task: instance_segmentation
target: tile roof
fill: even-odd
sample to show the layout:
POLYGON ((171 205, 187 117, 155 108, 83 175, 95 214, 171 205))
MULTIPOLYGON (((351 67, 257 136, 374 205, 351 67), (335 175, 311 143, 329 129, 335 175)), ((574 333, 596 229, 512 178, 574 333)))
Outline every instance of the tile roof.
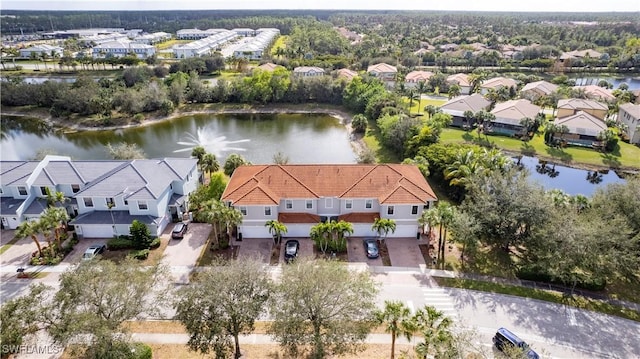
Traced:
POLYGON ((352 213, 349 213, 341 215, 337 219, 352 223, 373 223, 376 219, 380 218, 380 214, 377 212, 356 212, 352 213))
POLYGON ((379 63, 372 65, 368 66, 367 71, 367 72, 386 73, 397 73, 397 68, 394 66, 384 63, 379 63))
POLYGON ((94 211, 82 214, 69 222, 74 225, 91 224, 131 224, 134 219, 148 225, 157 224, 161 223, 162 219, 161 217, 157 218, 147 215, 131 215, 129 211, 94 211))
POLYGON ((619 106, 619 110, 623 110, 637 119, 640 119, 640 105, 628 103, 626 103, 619 106))
POLYGON ((542 92, 547 95, 552 93, 556 91, 558 88, 558 86, 549 82, 545 81, 535 81, 537 82, 532 82, 527 84, 522 88, 521 92, 524 92, 536 89, 542 92))
POLYGON ((280 212, 278 215, 278 221, 284 223, 320 223, 320 216, 309 213, 286 213, 280 212))
POLYGON ((450 100, 444 104, 440 107, 443 111, 447 110, 453 112, 458 112, 463 113, 468 110, 473 112, 474 114, 481 110, 485 110, 490 106, 491 102, 479 94, 474 94, 472 95, 465 95, 456 97, 450 100))
POLYGON ((483 82, 480 87, 483 88, 495 88, 493 89, 500 87, 514 87, 518 86, 516 80, 509 78, 501 77, 497 77, 495 78, 489 79, 483 82))
POLYGON ((273 71, 277 68, 282 66, 272 63, 266 63, 256 67, 258 68, 265 71, 273 71))
POLYGON ((490 112, 495 115, 496 118, 493 122, 514 124, 519 125, 522 118, 529 118, 534 119, 541 110, 540 107, 533 104, 529 101, 525 99, 521 99, 517 100, 512 100, 496 104, 494 109, 490 112))
POLYGON ((9 197, 2 197, 2 200, 0 200, 0 215, 6 216, 9 215, 17 215, 17 209, 21 206, 25 199, 17 199, 9 197))
POLYGON ((342 69, 337 70, 337 73, 338 77, 344 77, 348 79, 351 79, 357 76, 358 74, 357 72, 346 68, 342 68, 342 69))
POLYGON ((423 203, 437 199, 433 191, 416 166, 394 164, 374 165, 336 165, 262 165, 240 166, 234 173, 222 196, 223 200, 232 202, 236 205, 278 204, 282 198, 317 198, 328 197, 351 198, 377 198, 382 203, 423 203))
POLYGON ((412 82, 427 81, 430 77, 434 75, 432 72, 426 71, 413 71, 408 73, 405 77, 405 81, 408 82, 412 82))
POLYGON ((567 109, 578 110, 582 109, 603 110, 608 111, 608 106, 595 100, 572 98, 569 99, 559 99, 557 107, 559 109, 567 109))
POLYGON ((601 87, 596 85, 588 85, 584 86, 574 86, 574 89, 578 90, 583 89, 587 97, 594 98, 598 98, 606 101, 611 100, 615 100, 615 96, 613 96, 612 91, 601 87))
POLYGON ((306 66, 302 66, 294 68, 293 72, 296 73, 304 73, 313 72, 320 73, 324 73, 324 69, 323 69, 319 67, 311 66, 312 67, 306 66))
POLYGON ((601 120, 585 112, 580 111, 574 115, 554 120, 555 125, 566 125, 569 129, 569 133, 591 136, 598 136, 599 133, 606 130, 607 128, 606 124, 601 120))
POLYGON ((463 86, 468 87, 466 86, 471 86, 471 82, 468 75, 463 73, 457 73, 459 74, 454 74, 447 77, 447 83, 455 83, 459 85, 459 86, 463 86))

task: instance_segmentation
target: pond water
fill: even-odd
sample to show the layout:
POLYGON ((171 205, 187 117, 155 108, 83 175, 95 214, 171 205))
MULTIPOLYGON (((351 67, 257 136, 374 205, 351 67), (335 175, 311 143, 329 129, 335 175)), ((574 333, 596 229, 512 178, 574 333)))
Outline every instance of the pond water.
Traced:
POLYGON ((59 155, 68 155, 77 160, 86 159, 109 159, 105 147, 108 143, 115 144, 124 142, 135 143, 143 149, 148 158, 173 157, 189 157, 194 146, 202 145, 210 152, 216 154, 221 163, 231 153, 238 153, 253 163, 273 163, 273 154, 280 152, 289 157, 289 163, 356 163, 356 156, 350 144, 348 132, 338 119, 327 115, 306 114, 268 115, 243 114, 225 115, 204 114, 182 117, 145 126, 113 131, 85 131, 73 133, 50 132, 39 121, 2 117, 2 137, 0 141, 0 157, 4 160, 26 160, 35 157, 39 150, 46 150, 59 155))
POLYGON ((613 170, 595 171, 591 171, 567 167, 550 162, 546 162, 546 165, 537 158, 524 156, 519 162, 528 170, 531 180, 540 183, 546 190, 559 189, 570 195, 574 195, 581 194, 590 197, 597 189, 605 186, 611 183, 620 183, 625 181, 613 170))
POLYGON ((613 85, 613 89, 617 89, 621 83, 625 83, 629 86, 629 90, 636 90, 640 89, 640 78, 636 77, 605 77, 589 76, 584 77, 572 78, 576 82, 576 86, 591 85, 598 85, 599 81, 604 80, 612 84, 613 85))

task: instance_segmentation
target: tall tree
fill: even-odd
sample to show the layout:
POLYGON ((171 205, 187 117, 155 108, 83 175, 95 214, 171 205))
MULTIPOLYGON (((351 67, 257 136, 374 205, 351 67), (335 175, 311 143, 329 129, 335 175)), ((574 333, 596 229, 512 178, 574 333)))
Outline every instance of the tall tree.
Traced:
POLYGON ((415 323, 424 340, 416 345, 415 350, 417 354, 424 358, 431 356, 438 358, 443 357, 451 357, 452 346, 452 342, 454 338, 451 329, 452 321, 441 312, 430 306, 426 306, 418 310, 414 316, 415 323))
POLYGON ((302 357, 308 354, 312 358, 324 358, 328 356, 358 352, 371 329, 373 323, 371 314, 375 309, 374 305, 377 289, 368 272, 352 272, 344 263, 328 260, 308 260, 303 258, 284 268, 282 278, 271 298, 269 307, 273 320, 267 331, 284 349, 289 356, 302 357))
POLYGON ((237 168, 243 165, 250 165, 251 163, 249 162, 241 156, 237 154, 234 153, 229 155, 229 156, 226 160, 223 167, 224 169, 224 173, 228 176, 232 176, 232 175, 236 168, 237 168))
POLYGON ((250 334, 254 329, 255 322, 263 312, 272 287, 270 274, 259 258, 244 258, 239 260, 217 263, 215 268, 208 268, 198 273, 197 279, 188 286, 180 290, 174 306, 176 310, 176 319, 184 325, 189 335, 188 347, 205 355, 212 352, 218 357, 225 357, 233 346, 234 358, 241 358, 239 338, 240 334, 250 334))
POLYGON ((215 155, 211 153, 207 153, 203 155, 202 160, 202 170, 208 172, 209 174, 209 178, 211 178, 212 174, 220 169, 220 166, 218 161, 215 155))
POLYGON ((276 220, 269 220, 265 223, 265 227, 267 227, 274 240, 275 244, 279 243, 283 234, 287 233, 288 229, 286 225, 276 220))
POLYGON ((396 223, 393 219, 383 218, 376 218, 372 226, 372 230, 376 231, 380 237, 381 236, 383 241, 385 240, 389 233, 394 233, 396 229, 396 223))
POLYGON ((391 353, 390 358, 394 359, 395 355, 395 341, 400 336, 404 336, 409 341, 417 328, 414 324, 409 308, 402 302, 398 301, 385 301, 383 310, 377 310, 374 315, 377 323, 384 325, 384 331, 391 334, 391 353))
POLYGON ((39 257, 42 257, 43 255, 42 249, 37 237, 39 233, 39 227, 37 221, 25 221, 19 225, 16 229, 15 236, 20 239, 29 237, 33 240, 36 245, 38 251, 39 257))

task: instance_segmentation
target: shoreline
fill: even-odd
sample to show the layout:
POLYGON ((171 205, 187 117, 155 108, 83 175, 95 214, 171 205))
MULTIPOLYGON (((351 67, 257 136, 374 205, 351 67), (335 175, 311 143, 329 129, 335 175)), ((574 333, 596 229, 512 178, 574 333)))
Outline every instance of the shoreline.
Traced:
MULTIPOLYGON (((290 104, 281 106, 254 106, 240 105, 236 107, 227 105, 220 108, 213 108, 177 110, 167 116, 158 116, 154 115, 147 117, 139 123, 130 123, 119 125, 101 127, 87 126, 75 124, 68 125, 63 122, 53 120, 51 116, 43 116, 43 112, 21 112, 0 110, 0 116, 7 115, 11 116, 36 118, 45 122, 53 128, 67 133, 89 131, 112 131, 137 127, 146 126, 165 121, 170 121, 176 118, 194 115, 213 114, 323 114, 336 118, 346 127, 349 142, 356 156, 367 148, 362 136, 353 135, 351 124, 352 115, 346 111, 337 108, 327 107, 295 108, 299 106, 290 104)), ((618 171, 624 174, 640 174, 640 168, 624 167, 617 168, 583 163, 568 163, 556 158, 541 155, 529 156, 521 152, 515 152, 499 148, 506 156, 526 156, 572 168, 595 171, 604 170, 618 171)))

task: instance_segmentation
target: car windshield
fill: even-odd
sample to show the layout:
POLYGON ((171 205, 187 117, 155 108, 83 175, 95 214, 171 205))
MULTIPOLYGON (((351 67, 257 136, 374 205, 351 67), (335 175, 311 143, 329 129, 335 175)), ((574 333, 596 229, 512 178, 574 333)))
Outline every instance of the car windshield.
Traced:
POLYGON ((181 232, 184 226, 184 224, 180 223, 181 224, 177 224, 174 228, 174 232, 181 232))
POLYGON ((93 257, 93 252, 89 253, 85 253, 83 254, 83 258, 89 258, 93 257))
POLYGON ((289 242, 291 243, 287 243, 286 248, 286 253, 289 254, 295 254, 296 250, 296 244, 293 242, 289 242))
POLYGON ((375 251, 376 249, 375 243, 371 242, 367 242, 367 250, 371 251, 375 251))

